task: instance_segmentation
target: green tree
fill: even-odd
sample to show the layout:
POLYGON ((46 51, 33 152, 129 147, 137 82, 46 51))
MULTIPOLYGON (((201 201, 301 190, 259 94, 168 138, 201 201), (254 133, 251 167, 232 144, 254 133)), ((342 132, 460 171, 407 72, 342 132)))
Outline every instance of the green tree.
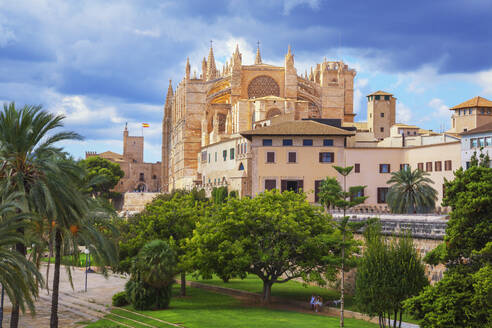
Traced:
POLYGON ((188 256, 200 275, 206 278, 216 274, 225 281, 235 277, 245 278, 247 274, 257 275, 263 282, 263 302, 270 302, 272 285, 276 283, 284 283, 296 278, 301 278, 308 282, 315 281, 322 284, 328 279, 333 280, 336 274, 335 265, 339 262, 341 237, 336 231, 333 221, 318 207, 313 206, 308 203, 304 194, 289 192, 266 191, 253 198, 228 198, 226 203, 208 208, 207 214, 197 225, 189 245, 190 250, 188 256))
POLYGON ((61 260, 64 255, 72 255, 74 263, 79 263, 79 246, 82 245, 89 249, 92 256, 102 265, 115 264, 117 253, 116 246, 111 240, 107 239, 103 233, 105 229, 111 229, 108 218, 109 213, 104 210, 99 201, 86 192, 86 172, 72 160, 61 158, 54 160, 52 164, 62 168, 55 176, 48 171, 45 186, 57 197, 52 200, 45 198, 45 194, 40 194, 36 201, 42 204, 53 204, 44 208, 38 208, 38 215, 45 218, 49 218, 52 227, 50 239, 52 238, 55 258, 52 288, 52 297, 50 327, 58 327, 58 303, 61 260))
POLYGON ((102 196, 106 198, 110 198, 110 190, 113 189, 124 176, 124 173, 119 164, 97 156, 92 156, 84 160, 80 161, 80 165, 87 170, 86 182, 89 186, 89 191, 94 195, 102 196), (99 178, 97 183, 88 183, 92 180, 93 182, 95 177, 99 178), (101 179, 102 176, 105 179, 101 179))
POLYGON ((220 188, 214 187, 211 194, 212 194, 212 199, 215 204, 220 204, 225 202, 228 196, 228 191, 227 187, 218 187, 220 188))
POLYGON ((391 178, 386 182, 391 185, 387 195, 387 203, 393 213, 427 213, 434 210, 437 199, 437 191, 430 185, 434 183, 429 177, 429 173, 417 169, 412 172, 410 168, 391 173, 391 178))
POLYGON ((413 245, 413 241, 408 233, 400 234, 398 238, 389 240, 382 236, 380 224, 368 226, 364 234, 367 247, 360 261, 357 274, 355 299, 358 307, 361 311, 371 316, 378 316, 380 327, 391 326, 391 319, 393 319, 393 327, 401 326, 403 311, 403 301, 418 294, 428 283, 423 263, 413 245))
MULTIPOLYGON (((41 106, 25 106, 20 109, 16 108, 15 103, 5 104, 3 110, 0 114, 0 163, 0 176, 1 180, 8 179, 13 192, 20 192, 26 203, 25 211, 33 213, 38 213, 53 208, 57 200, 59 189, 55 192, 48 187, 57 184, 49 179, 56 179, 62 175, 63 167, 56 164, 55 159, 63 156, 63 150, 55 144, 62 141, 82 139, 79 135, 73 132, 54 132, 54 130, 63 126, 62 121, 64 117, 60 115, 56 115, 43 111, 41 106)), ((11 320, 11 327, 17 327, 19 318, 19 304, 14 302, 12 307, 11 320)), ((21 255, 26 256, 26 244, 20 242, 14 246, 21 255)), ((24 228, 20 227, 18 232, 24 235, 24 228)))
MULTIPOLYGON (((38 295, 38 285, 43 282, 42 276, 31 262, 26 259, 21 253, 11 250, 15 245, 24 241, 23 235, 17 231, 25 227, 22 218, 25 214, 21 211, 22 205, 19 200, 23 194, 9 192, 9 184, 3 181, 0 190, 0 288, 5 291, 11 302, 19 305, 20 310, 25 311, 26 305, 34 313, 35 309, 34 304, 34 300, 38 295)), ((2 326, 3 314, 3 307, 0 310, 0 326, 2 326)))
POLYGON ((149 204, 148 204, 143 212, 125 221, 120 224, 122 232, 121 238, 119 243, 120 247, 120 260, 117 271, 124 272, 129 272, 131 267, 132 258, 136 256, 145 243, 155 239, 159 239, 167 241, 176 252, 178 263, 178 271, 181 275, 181 295, 186 296, 186 273, 188 269, 188 263, 184 260, 184 256, 187 251, 186 240, 191 237, 197 221, 203 214, 203 208, 207 203, 203 193, 197 191, 188 193, 181 191, 177 191, 170 195, 160 195, 149 204))
POLYGON ((172 286, 176 272, 176 256, 173 250, 165 241, 159 240, 153 240, 142 247, 137 257, 132 266, 131 277, 125 288, 129 299, 133 306, 138 310, 148 310, 163 309, 168 307, 172 293, 172 286))
POLYGON ((479 159, 474 157, 470 168, 465 171, 461 168, 455 171, 454 180, 445 182, 445 196, 443 202, 443 206, 451 206, 451 211, 446 232, 444 245, 430 257, 433 261, 440 260, 445 264, 447 269, 442 280, 432 286, 427 287, 421 294, 407 301, 406 306, 412 314, 420 320, 421 327, 426 328, 449 327, 492 327, 491 286, 490 274, 492 262, 492 215, 492 168, 487 167, 489 163, 488 156, 483 155, 479 159))
POLYGON ((335 170, 343 177, 343 190, 337 179, 328 177, 321 183, 319 196, 320 202, 328 211, 332 206, 343 210, 343 217, 337 222, 337 226, 342 235, 340 273, 341 271, 341 299, 340 322, 340 326, 344 328, 344 297, 345 271, 354 266, 354 258, 350 258, 346 259, 345 252, 347 248, 353 248, 356 244, 353 239, 352 232, 362 227, 364 223, 349 222, 349 216, 346 216, 346 211, 351 208, 364 202, 367 197, 362 196, 365 186, 352 186, 346 192, 346 178, 354 167, 344 167, 334 166, 335 170))

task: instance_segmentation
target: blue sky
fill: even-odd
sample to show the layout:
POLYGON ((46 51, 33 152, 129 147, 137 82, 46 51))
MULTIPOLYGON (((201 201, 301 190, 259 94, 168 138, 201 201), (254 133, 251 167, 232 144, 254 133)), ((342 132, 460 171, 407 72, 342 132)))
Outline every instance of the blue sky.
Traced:
POLYGON ((85 136, 85 141, 65 144, 67 150, 77 157, 83 157, 85 150, 122 152, 121 135, 126 121, 132 134, 141 135, 140 122, 150 123, 150 128, 145 129, 145 160, 160 161, 162 109, 169 79, 176 85, 183 76, 186 57, 190 57, 192 69, 200 72, 200 60, 208 54, 209 40, 214 40, 214 49, 219 67, 228 58, 238 43, 243 54, 243 64, 253 63, 256 41, 260 39, 263 62, 282 65, 288 44, 292 45, 298 74, 326 58, 330 60, 342 59, 357 70, 355 95, 356 120, 366 120, 366 94, 379 89, 391 92, 397 97, 397 120, 439 131, 444 124, 449 129, 449 107, 478 95, 492 99, 492 0, 381 1, 377 0, 341 0, 201 1, 114 1, 0 0, 0 103, 14 101, 18 104, 42 104, 46 110, 67 115, 65 127, 85 136))

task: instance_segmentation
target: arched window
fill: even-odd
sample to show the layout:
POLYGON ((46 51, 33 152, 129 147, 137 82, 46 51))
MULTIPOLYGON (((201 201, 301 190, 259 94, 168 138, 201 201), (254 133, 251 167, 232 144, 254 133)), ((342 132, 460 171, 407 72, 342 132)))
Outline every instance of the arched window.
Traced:
POLYGON ((249 83, 248 88, 248 98, 258 98, 271 95, 276 96, 280 96, 280 90, 279 86, 276 81, 272 78, 268 76, 263 75, 255 78, 249 83))
POLYGON ((274 108, 272 109, 271 109, 267 112, 266 119, 269 119, 276 116, 281 114, 281 112, 278 108, 274 108))

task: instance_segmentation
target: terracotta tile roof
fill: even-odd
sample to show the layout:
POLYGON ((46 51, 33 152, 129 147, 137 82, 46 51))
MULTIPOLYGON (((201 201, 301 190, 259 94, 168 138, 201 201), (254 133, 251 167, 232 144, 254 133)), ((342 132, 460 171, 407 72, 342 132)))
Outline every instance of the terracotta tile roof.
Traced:
POLYGON ((471 130, 464 132, 460 133, 460 135, 467 135, 481 133, 492 132, 492 122, 485 124, 471 130))
POLYGON ((391 126, 394 126, 402 128, 414 129, 418 129, 420 128, 414 125, 409 125, 401 123, 397 123, 391 126))
POLYGON ((310 135, 317 136, 328 135, 351 136, 355 134, 355 132, 349 131, 329 125, 309 120, 297 120, 291 121, 282 122, 268 126, 242 132, 240 134, 244 137, 251 139, 252 136, 259 136, 263 135, 266 136, 289 135, 310 135))
POLYGON ((489 100, 485 98, 478 96, 477 96, 451 108, 449 109, 452 110, 465 108, 476 107, 492 107, 492 101, 489 100))
POLYGON ((385 96, 383 95, 393 96, 393 94, 389 93, 379 90, 375 92, 368 95, 367 96, 381 95, 385 96))

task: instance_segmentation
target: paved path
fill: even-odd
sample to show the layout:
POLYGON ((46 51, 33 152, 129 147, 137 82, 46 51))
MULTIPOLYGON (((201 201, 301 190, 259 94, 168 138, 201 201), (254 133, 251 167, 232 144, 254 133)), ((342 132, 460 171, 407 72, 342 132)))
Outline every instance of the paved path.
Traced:
MULTIPOLYGON (((88 289, 85 293, 85 273, 83 268, 72 268, 72 279, 74 288, 71 287, 66 270, 62 268, 60 275, 59 319, 59 327, 81 327, 81 322, 85 322, 97 320, 109 312, 111 303, 111 298, 115 293, 123 290, 126 282, 126 278, 116 275, 110 275, 107 280, 102 274, 92 273, 88 273, 88 289)), ((20 323, 19 327, 34 328, 40 328, 49 327, 51 300, 51 291, 49 295, 44 288, 40 293, 40 297, 36 303, 36 314, 33 318, 30 313, 21 314, 20 323)), ((5 306, 3 327, 9 327, 10 320, 11 305, 7 299, 5 306)), ((53 265, 50 268, 50 280, 49 285, 51 290, 53 272, 53 265)), ((44 277, 46 272, 46 264, 40 269, 44 277)))

